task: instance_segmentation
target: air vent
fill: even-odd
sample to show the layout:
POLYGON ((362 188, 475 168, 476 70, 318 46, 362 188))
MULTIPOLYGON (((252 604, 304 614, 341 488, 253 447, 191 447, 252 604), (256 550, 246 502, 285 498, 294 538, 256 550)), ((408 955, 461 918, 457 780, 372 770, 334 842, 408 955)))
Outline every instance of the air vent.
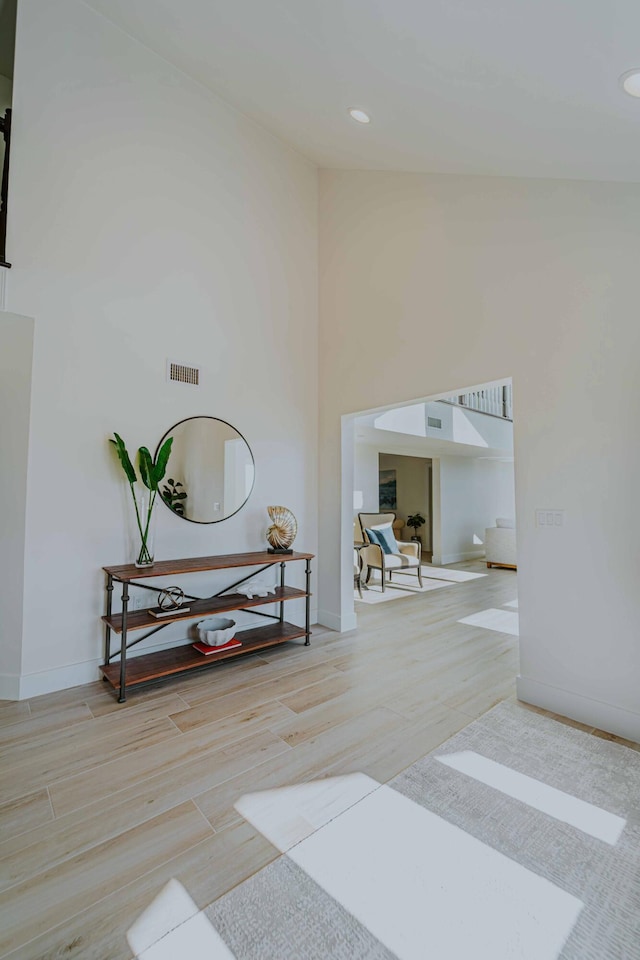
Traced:
POLYGON ((442 420, 437 418, 432 417, 428 417, 428 427, 439 429, 443 428, 442 427, 442 420))
POLYGON ((196 386, 200 386, 200 369, 196 367, 190 366, 172 361, 167 361, 167 380, 170 382, 179 383, 196 386))

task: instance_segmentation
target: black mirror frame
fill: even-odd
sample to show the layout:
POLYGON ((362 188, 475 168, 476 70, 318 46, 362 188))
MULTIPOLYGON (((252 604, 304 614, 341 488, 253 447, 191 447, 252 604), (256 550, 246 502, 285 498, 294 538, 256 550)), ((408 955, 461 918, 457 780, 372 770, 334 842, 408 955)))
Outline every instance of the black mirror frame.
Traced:
POLYGON ((163 443, 172 433, 178 427, 187 422, 192 420, 209 419, 223 424, 229 427, 237 433, 239 438, 243 440, 249 451, 253 465, 254 471, 252 486, 247 496, 241 505, 232 513, 217 520, 210 520, 204 521, 196 520, 177 514, 169 506, 160 494, 160 498, 162 502, 171 514, 184 521, 201 525, 209 525, 222 522, 236 515, 247 503, 252 493, 255 486, 255 476, 256 470, 253 452, 244 435, 240 433, 234 425, 217 417, 209 415, 196 415, 179 421, 166 431, 158 443, 154 456, 154 462, 163 443))

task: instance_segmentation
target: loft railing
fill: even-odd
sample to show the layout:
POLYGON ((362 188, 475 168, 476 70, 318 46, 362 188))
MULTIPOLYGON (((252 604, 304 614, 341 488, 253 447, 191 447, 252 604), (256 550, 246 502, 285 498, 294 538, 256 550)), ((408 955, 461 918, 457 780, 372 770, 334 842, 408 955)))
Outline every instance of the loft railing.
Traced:
POLYGON ((448 398, 444 401, 472 410, 508 420, 513 420, 512 399, 512 386, 509 384, 496 387, 490 387, 448 398))
POLYGON ((2 177, 0 189, 0 266, 9 267, 12 265, 6 261, 6 239, 9 163, 11 131, 11 109, 7 108, 3 117, 0 118, 0 129, 4 142, 4 157, 2 169, 2 177))

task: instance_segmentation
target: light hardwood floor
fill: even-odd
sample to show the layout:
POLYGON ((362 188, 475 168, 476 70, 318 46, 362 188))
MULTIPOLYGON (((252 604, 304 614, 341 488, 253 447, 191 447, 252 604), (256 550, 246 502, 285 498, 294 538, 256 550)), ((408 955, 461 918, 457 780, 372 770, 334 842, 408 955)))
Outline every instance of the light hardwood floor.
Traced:
POLYGON ((87 958, 91 960, 130 960, 124 932, 171 877, 179 879, 202 908, 274 859, 278 852, 235 813, 234 803, 243 793, 341 773, 363 771, 383 783, 516 690, 517 640, 507 635, 456 622, 487 607, 499 607, 516 598, 516 574, 508 570, 490 570, 479 564, 457 565, 488 576, 376 606, 358 604, 359 630, 342 636, 316 627, 310 649, 296 643, 131 695, 127 703, 119 706, 102 681, 20 703, 0 702, 0 957, 36 960, 87 958))

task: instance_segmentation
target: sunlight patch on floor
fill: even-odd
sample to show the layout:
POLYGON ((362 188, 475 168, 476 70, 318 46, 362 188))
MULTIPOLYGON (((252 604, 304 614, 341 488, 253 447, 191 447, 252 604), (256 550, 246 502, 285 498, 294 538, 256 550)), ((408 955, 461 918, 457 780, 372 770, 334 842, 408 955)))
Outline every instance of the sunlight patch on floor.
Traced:
POLYGON ((453 754, 436 756, 436 760, 548 815, 611 845, 616 845, 626 824, 626 820, 601 808, 476 753, 471 751, 464 751, 453 754))
POLYGON ((364 774, 356 773, 347 775, 247 794, 241 797, 235 805, 235 809, 279 850, 283 853, 378 788, 380 783, 364 774))
POLYGON ((556 960, 582 908, 582 902, 389 787, 382 786, 290 850, 287 855, 401 960, 424 960, 425 955, 447 960, 469 957, 479 960, 556 960))
POLYGON ((492 608, 485 610, 461 619, 456 622, 501 632, 514 636, 519 636, 519 627, 518 614, 514 612, 492 608))
POLYGON ((177 960, 183 958, 190 960, 235 960, 234 956, 205 915, 198 908, 182 885, 176 879, 171 879, 149 906, 140 916, 127 932, 127 942, 138 960, 177 960))

